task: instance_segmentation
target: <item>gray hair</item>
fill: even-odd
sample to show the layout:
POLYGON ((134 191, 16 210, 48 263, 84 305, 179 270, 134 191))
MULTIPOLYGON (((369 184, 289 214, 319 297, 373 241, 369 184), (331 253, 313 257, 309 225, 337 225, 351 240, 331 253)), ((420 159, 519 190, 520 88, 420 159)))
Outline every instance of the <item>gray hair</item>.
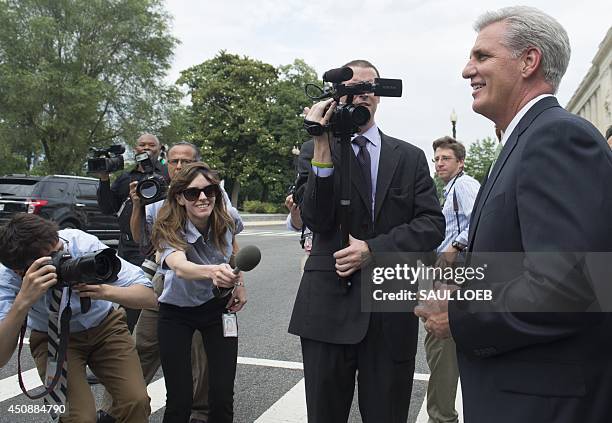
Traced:
POLYGON ((195 160, 197 161, 201 161, 201 156, 200 149, 195 145, 194 144, 187 141, 181 141, 174 143, 168 150, 168 156, 170 152, 174 147, 183 145, 191 147, 194 151, 195 153, 195 160))
POLYGON ((542 68, 545 80, 557 91, 561 80, 567 69, 571 53, 569 39, 566 31, 555 19, 536 8, 525 6, 514 6, 487 12, 480 16, 474 24, 474 28, 478 33, 484 28, 496 22, 503 22, 507 24, 507 28, 504 39, 504 44, 511 50, 514 57, 519 57, 528 47, 537 47, 542 53, 542 68))

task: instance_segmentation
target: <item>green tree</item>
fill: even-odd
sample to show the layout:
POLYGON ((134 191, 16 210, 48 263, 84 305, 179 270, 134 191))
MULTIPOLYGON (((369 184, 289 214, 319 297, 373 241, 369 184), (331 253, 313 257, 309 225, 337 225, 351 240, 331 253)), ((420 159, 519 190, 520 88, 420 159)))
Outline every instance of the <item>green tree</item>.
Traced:
POLYGON ((195 144, 201 146, 203 159, 222 174, 231 190, 232 203, 237 205, 241 188, 263 201, 281 201, 284 197, 286 189, 295 178, 294 161, 291 151, 294 145, 301 145, 308 135, 302 130, 302 110, 309 102, 303 91, 303 84, 317 80, 315 71, 301 60, 296 60, 293 64, 277 68, 257 60, 220 51, 214 58, 183 71, 178 83, 187 85, 191 100, 191 130, 188 138, 195 144))
POLYGON ((465 167, 465 172, 480 182, 483 180, 487 172, 495 157, 498 142, 490 137, 488 137, 481 140, 478 140, 470 145, 466 154, 465 167))
POLYGON ((81 173, 88 147, 116 142, 132 142, 140 131, 154 131, 167 124, 165 116, 178 102, 180 96, 176 88, 165 86, 161 81, 169 68, 171 55, 177 40, 169 34, 169 17, 163 9, 161 0, 126 0, 104 1, 74 0, 1 0, 0 6, 0 142, 9 144, 13 153, 23 154, 26 158, 26 166, 30 167, 43 157, 42 172, 81 173))

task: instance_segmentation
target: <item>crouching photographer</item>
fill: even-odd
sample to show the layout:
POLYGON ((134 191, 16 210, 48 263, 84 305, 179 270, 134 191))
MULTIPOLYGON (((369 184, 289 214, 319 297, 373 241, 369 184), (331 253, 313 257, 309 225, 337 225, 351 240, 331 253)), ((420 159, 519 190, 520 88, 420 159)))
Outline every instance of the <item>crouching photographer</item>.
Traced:
POLYGON ((87 423, 96 421, 95 401, 86 379, 85 366, 89 366, 102 383, 117 400, 117 422, 146 422, 150 413, 149 401, 134 343, 126 324, 124 313, 114 309, 113 302, 132 308, 155 307, 156 298, 151 285, 141 269, 103 250, 107 247, 95 237, 75 229, 58 230, 57 224, 35 215, 18 214, 0 229, 0 340, 0 367, 6 365, 16 348, 19 335, 25 333, 25 325, 31 328, 30 349, 45 388, 42 393, 27 393, 30 398, 43 398, 52 418, 65 422, 87 423), (85 283, 77 283, 79 271, 85 283), (102 281, 114 281, 108 285, 102 281))

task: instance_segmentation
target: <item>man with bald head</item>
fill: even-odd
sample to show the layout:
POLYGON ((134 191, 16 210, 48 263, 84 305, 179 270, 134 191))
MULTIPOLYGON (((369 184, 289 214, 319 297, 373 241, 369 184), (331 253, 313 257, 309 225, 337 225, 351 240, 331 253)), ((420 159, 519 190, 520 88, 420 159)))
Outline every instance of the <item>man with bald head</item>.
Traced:
MULTIPOLYGON (((97 193, 98 204, 103 213, 108 215, 117 214, 121 233, 118 248, 118 255, 133 264, 140 266, 146 257, 141 253, 139 244, 134 241, 130 228, 130 220, 132 204, 129 194, 131 181, 141 181, 146 176, 141 166, 137 164, 131 170, 123 172, 111 185, 108 173, 103 172, 99 174, 100 181, 97 193)), ((161 143, 155 135, 148 133, 139 136, 134 150, 136 154, 147 152, 155 167, 156 171, 168 179, 168 172, 166 166, 162 165, 158 159, 161 149, 161 143)), ((132 331, 140 311, 127 310, 128 328, 132 331)))

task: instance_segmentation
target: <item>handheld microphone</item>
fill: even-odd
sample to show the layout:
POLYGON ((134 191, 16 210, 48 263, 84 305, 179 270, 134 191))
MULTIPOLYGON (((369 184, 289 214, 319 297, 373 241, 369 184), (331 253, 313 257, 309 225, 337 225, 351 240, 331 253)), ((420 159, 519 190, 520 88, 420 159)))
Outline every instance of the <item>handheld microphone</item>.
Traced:
POLYGON ((341 68, 332 69, 327 71, 323 74, 323 82, 340 83, 349 80, 353 77, 353 70, 349 67, 343 67, 341 68))
MULTIPOLYGON (((255 268, 259 263, 261 259, 261 253, 258 247, 250 245, 240 249, 236 255, 236 266, 232 271, 236 275, 242 271, 249 271, 255 268)), ((215 286, 213 288, 213 294, 218 298, 222 298, 228 295, 235 288, 226 288, 215 286)))

